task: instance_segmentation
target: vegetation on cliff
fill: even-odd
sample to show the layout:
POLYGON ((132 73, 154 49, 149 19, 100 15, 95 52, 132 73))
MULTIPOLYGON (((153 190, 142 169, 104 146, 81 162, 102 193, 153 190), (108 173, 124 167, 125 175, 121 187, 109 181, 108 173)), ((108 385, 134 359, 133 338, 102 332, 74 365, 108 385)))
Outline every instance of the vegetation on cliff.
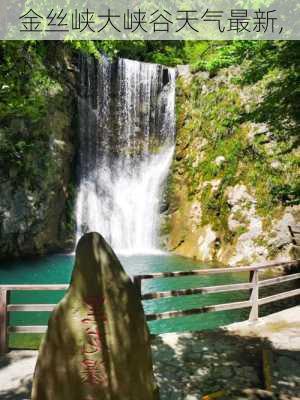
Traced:
POLYGON ((0 253, 2 257, 39 254, 43 252, 63 248, 66 244, 66 239, 74 229, 72 218, 73 197, 71 166, 73 150, 71 141, 72 135, 73 106, 74 96, 70 87, 72 79, 66 76, 66 49, 51 42, 2 42, 0 42, 0 165, 1 172, 0 184, 2 196, 0 202, 0 253))
POLYGON ((283 215, 287 206, 300 204, 299 161, 299 92, 298 87, 300 46, 294 42, 243 42, 217 48, 193 68, 194 73, 179 79, 177 146, 175 163, 169 191, 171 203, 171 215, 167 224, 170 234, 169 248, 175 249, 182 254, 193 255, 200 258, 228 260, 237 249, 237 241, 242 237, 249 242, 245 253, 266 257, 279 253, 276 240, 271 243, 269 237, 277 234, 272 229, 277 218, 283 215), (230 195, 235 187, 241 191, 234 196, 240 199, 230 201, 230 195), (200 250, 201 242, 205 242, 208 248, 200 250), (251 224, 256 232, 251 235, 251 224), (179 224, 182 232, 178 236, 179 224), (237 201, 244 204, 237 207, 237 201))

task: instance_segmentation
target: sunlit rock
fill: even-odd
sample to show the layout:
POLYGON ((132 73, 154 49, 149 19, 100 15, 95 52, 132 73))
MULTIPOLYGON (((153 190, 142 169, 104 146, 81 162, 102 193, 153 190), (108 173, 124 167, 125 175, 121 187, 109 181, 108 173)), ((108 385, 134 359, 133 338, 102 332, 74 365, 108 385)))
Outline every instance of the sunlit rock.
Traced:
POLYGON ((212 229, 210 225, 204 227, 198 240, 198 244, 199 252, 201 256, 204 261, 212 261, 214 257, 214 244, 217 238, 216 234, 212 229))

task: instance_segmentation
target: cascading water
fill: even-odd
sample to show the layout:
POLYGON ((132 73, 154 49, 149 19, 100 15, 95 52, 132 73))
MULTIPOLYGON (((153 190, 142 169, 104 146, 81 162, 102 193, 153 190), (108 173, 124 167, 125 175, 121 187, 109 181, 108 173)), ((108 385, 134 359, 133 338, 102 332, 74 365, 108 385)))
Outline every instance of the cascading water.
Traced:
POLYGON ((98 231, 107 239, 117 253, 143 253, 156 252, 158 245, 159 213, 163 188, 173 156, 175 127, 175 70, 158 65, 122 59, 113 64, 105 60, 98 62, 90 58, 83 57, 81 61, 81 85, 79 101, 79 181, 77 200, 77 238, 87 231, 98 231))

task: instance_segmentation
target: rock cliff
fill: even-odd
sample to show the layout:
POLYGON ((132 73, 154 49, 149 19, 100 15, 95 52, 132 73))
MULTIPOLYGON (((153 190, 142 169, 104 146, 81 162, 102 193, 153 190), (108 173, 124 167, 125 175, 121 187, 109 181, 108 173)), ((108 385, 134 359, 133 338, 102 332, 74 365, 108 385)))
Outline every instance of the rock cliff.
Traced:
MULTIPOLYGON (((28 105, 30 99, 27 97, 34 91, 34 102, 30 108, 10 111, 9 96, 6 105, 6 113, 1 120, 0 133, 1 137, 0 216, 0 258, 7 258, 38 255, 72 248, 74 225, 72 221, 72 211, 74 195, 72 168, 74 153, 74 128, 73 128, 75 104, 75 68, 72 62, 72 53, 60 44, 49 42, 42 62, 30 53, 30 48, 22 45, 13 50, 16 60, 20 55, 20 63, 27 58, 28 65, 24 66, 25 74, 28 69, 28 79, 16 61, 14 72, 19 75, 17 79, 24 93, 23 104, 28 105), (30 80, 31 87, 26 89, 26 79, 30 80)), ((3 56, 7 56, 9 49, 5 49, 3 56)), ((16 81, 15 76, 11 84, 16 81)), ((9 83, 6 85, 10 91, 9 83)))
POLYGON ((295 250, 291 243, 288 225, 298 223, 300 219, 300 208, 294 188, 298 181, 297 168, 299 157, 299 148, 297 144, 297 136, 289 130, 290 125, 295 127, 297 123, 289 113, 282 114, 282 110, 278 110, 278 122, 275 117, 271 119, 268 110, 272 107, 273 95, 280 96, 280 85, 284 86, 286 77, 281 70, 264 75, 262 79, 250 84, 243 82, 245 66, 222 69, 212 76, 205 72, 191 73, 185 68, 179 68, 177 99, 177 131, 176 152, 168 186, 167 195, 169 207, 163 219, 162 229, 165 246, 175 253, 208 262, 213 260, 231 264, 240 264, 282 258, 286 259, 295 257, 295 250), (270 82, 277 83, 278 93, 270 93, 270 82))

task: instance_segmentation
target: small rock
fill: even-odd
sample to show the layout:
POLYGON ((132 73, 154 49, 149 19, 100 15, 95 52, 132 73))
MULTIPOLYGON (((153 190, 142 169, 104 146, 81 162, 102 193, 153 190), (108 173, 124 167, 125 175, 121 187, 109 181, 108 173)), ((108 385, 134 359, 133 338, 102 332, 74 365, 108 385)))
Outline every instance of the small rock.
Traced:
POLYGON ((217 238, 216 234, 212 229, 210 225, 206 225, 208 226, 204 227, 198 239, 198 244, 199 254, 201 254, 201 258, 205 261, 210 261, 212 260, 214 256, 213 252, 214 248, 214 243, 217 238))
POLYGON ((280 169, 282 165, 280 162, 281 161, 275 160, 271 162, 271 167, 275 169, 280 169))
POLYGON ((218 156, 214 161, 214 162, 217 166, 221 166, 226 160, 224 156, 218 156))
POLYGON ((177 68, 177 73, 179 77, 183 77, 188 83, 192 78, 192 75, 190 71, 190 66, 188 65, 177 65, 176 70, 177 68))

